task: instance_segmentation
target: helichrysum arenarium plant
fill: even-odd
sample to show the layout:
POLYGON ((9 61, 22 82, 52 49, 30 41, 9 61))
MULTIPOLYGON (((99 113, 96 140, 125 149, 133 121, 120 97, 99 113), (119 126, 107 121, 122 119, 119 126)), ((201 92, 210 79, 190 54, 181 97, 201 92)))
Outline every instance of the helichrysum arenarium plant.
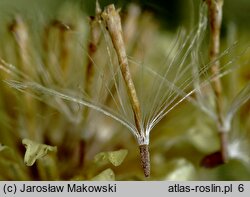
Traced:
MULTIPOLYGON (((1 144, 1 169, 9 169, 0 174, 0 178, 4 180, 136 180, 144 178, 139 161, 140 157, 145 177, 150 176, 150 162, 152 167, 151 179, 220 179, 221 171, 231 170, 235 164, 229 161, 235 158, 239 160, 239 165, 248 164, 247 137, 240 137, 242 132, 250 128, 247 123, 249 111, 242 110, 237 114, 238 109, 249 100, 249 85, 240 78, 234 78, 238 94, 230 104, 225 97, 222 102, 229 105, 228 110, 223 120, 229 131, 235 128, 232 135, 235 139, 227 144, 229 157, 228 164, 209 172, 198 165, 206 154, 217 150, 218 144, 215 127, 218 122, 216 108, 217 104, 213 100, 213 89, 210 85, 229 76, 234 75, 244 68, 247 51, 233 56, 233 46, 206 61, 205 57, 208 51, 205 46, 207 23, 211 23, 211 17, 207 17, 207 10, 210 0, 200 6, 198 23, 190 32, 181 30, 173 36, 169 33, 163 33, 157 28, 157 23, 149 13, 141 11, 135 4, 128 7, 127 15, 122 18, 113 4, 103 9, 96 3, 96 16, 87 18, 79 9, 77 5, 67 4, 63 6, 53 20, 43 20, 36 32, 32 32, 32 23, 22 14, 15 15, 14 19, 1 27, 5 45, 1 45, 1 96, 1 144), (220 59, 221 64, 217 72, 209 72, 220 59), (21 91, 21 93, 9 88, 6 84, 21 91), (140 156, 138 151, 137 144, 140 148, 140 156), (242 68, 236 69, 238 64, 242 68)), ((211 166, 219 158, 212 155, 205 158, 202 165, 211 166)), ((247 166, 243 173, 245 177, 250 177, 247 166)), ((240 178, 230 174, 231 179, 240 178)))

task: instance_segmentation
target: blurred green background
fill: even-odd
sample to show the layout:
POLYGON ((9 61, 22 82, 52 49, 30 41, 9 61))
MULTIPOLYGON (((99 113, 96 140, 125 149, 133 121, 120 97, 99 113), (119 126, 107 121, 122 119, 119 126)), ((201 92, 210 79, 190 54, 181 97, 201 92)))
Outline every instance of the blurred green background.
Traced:
MULTIPOLYGON (((201 0, 166 0, 164 1, 154 0, 100 0, 99 1, 102 7, 103 6, 113 3, 121 7, 127 6, 126 5, 131 2, 134 2, 140 5, 144 9, 152 10, 155 14, 156 18, 160 20, 167 28, 176 28, 185 21, 186 22, 190 21, 194 11, 193 8, 200 4, 201 0)), ((1 18, 12 14, 17 11, 19 11, 27 14, 41 12, 47 14, 51 17, 53 17, 53 13, 55 13, 58 8, 67 1, 76 3, 85 11, 90 15, 94 15, 95 1, 96 0, 32 0, 0 0, 0 13, 1 18)), ((250 25, 250 0, 226 0, 224 3, 224 23, 231 22, 235 23, 242 28, 249 29, 250 25)))

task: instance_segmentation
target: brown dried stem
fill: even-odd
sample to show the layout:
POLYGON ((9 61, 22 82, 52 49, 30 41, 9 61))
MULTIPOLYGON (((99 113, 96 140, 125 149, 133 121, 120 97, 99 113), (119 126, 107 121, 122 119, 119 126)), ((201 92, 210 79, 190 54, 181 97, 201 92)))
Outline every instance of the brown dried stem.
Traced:
POLYGON ((124 41, 126 44, 133 43, 135 43, 134 42, 136 38, 137 32, 135 31, 138 31, 138 20, 141 14, 141 10, 139 6, 133 3, 129 5, 126 17, 124 21, 123 29, 124 35, 124 41))
POLYGON ((18 51, 18 55, 20 59, 22 70, 23 68, 24 72, 34 75, 34 71, 30 65, 31 63, 29 47, 29 36, 28 29, 26 24, 21 17, 22 16, 17 15, 13 21, 9 26, 9 31, 12 33, 13 37, 14 38, 17 45, 18 51))
MULTIPOLYGON (((9 26, 9 30, 12 34, 15 41, 17 45, 18 55, 19 60, 20 58, 21 70, 26 74, 28 74, 33 77, 37 77, 36 72, 32 66, 31 50, 30 45, 29 39, 30 37, 27 24, 25 22, 21 16, 17 15, 13 21, 9 26)), ((36 130, 36 119, 34 116, 37 107, 36 103, 29 94, 22 96, 23 99, 21 103, 27 108, 25 116, 26 120, 28 123, 26 126, 27 132, 26 136, 32 139, 35 139, 37 135, 34 131, 36 130)))
MULTIPOLYGON (((131 105, 133 110, 136 127, 139 134, 139 135, 144 136, 142 125, 141 113, 139 101, 137 95, 132 78, 130 73, 127 56, 126 54, 126 50, 122 34, 122 30, 121 21, 118 11, 115 9, 114 5, 110 5, 108 6, 107 6, 102 14, 103 19, 106 24, 107 29, 109 33, 114 47, 118 58, 119 63, 123 78, 125 82, 131 105)), ((150 174, 150 161, 149 154, 148 145, 140 145, 140 153, 142 166, 144 171, 144 174, 147 178, 150 174)))
MULTIPOLYGON (((211 62, 214 62, 211 68, 211 71, 213 75, 219 75, 220 63, 219 59, 218 61, 217 59, 220 51, 220 35, 222 19, 222 14, 223 0, 206 0, 206 2, 208 6, 209 11, 210 27, 210 41, 209 58, 211 62)), ((213 90, 215 94, 216 99, 215 100, 216 104, 217 120, 217 125, 220 138, 221 150, 222 159, 225 163, 227 160, 227 135, 223 129, 223 105, 222 90, 222 86, 220 78, 218 77, 213 80, 212 83, 213 90)))
POLYGON ((53 26, 59 29, 59 33, 60 47, 60 53, 59 57, 60 61, 60 65, 64 75, 66 75, 63 77, 66 77, 69 61, 69 50, 70 50, 68 46, 67 39, 67 32, 71 30, 73 26, 65 24, 60 21, 56 20, 52 23, 53 26))
POLYGON ((93 59, 97 49, 97 47, 99 43, 101 35, 101 30, 99 26, 100 16, 100 15, 102 11, 98 2, 97 0, 96 2, 96 8, 95 13, 96 11, 96 16, 90 18, 90 41, 88 45, 88 59, 86 73, 85 86, 85 90, 87 94, 91 94, 91 88, 93 80, 94 74, 94 70, 93 59))

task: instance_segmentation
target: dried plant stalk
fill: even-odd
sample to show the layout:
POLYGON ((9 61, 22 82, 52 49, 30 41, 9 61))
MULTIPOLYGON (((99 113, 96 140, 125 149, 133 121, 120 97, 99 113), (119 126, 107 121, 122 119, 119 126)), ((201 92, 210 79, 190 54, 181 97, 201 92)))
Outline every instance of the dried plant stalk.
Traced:
POLYGON ((29 37, 28 33, 27 26, 21 17, 19 16, 20 15, 16 16, 14 20, 9 27, 9 31, 12 33, 15 40, 18 46, 18 54, 20 59, 21 65, 24 69, 27 69, 24 71, 28 71, 27 65, 28 66, 30 63, 30 56, 28 51, 29 41, 28 42, 29 37))
POLYGON ((68 25, 56 20, 55 20, 53 25, 58 28, 60 32, 59 31, 60 48, 60 56, 59 54, 60 61, 60 65, 64 75, 65 78, 67 74, 67 70, 69 66, 69 50, 70 50, 68 46, 67 39, 67 32, 72 29, 72 25, 68 25))
POLYGON ((138 20, 141 14, 141 10, 139 6, 135 4, 130 4, 128 8, 128 13, 125 19, 123 28, 124 36, 124 41, 126 44, 135 42, 136 37, 136 31, 138 31, 138 20))
POLYGON ((90 17, 90 41, 88 45, 88 59, 86 71, 85 88, 86 93, 89 94, 91 93, 91 88, 93 80, 94 74, 94 70, 93 59, 97 49, 97 47, 101 37, 101 30, 99 26, 100 15, 102 11, 98 2, 97 0, 96 3, 95 17, 90 17))
MULTIPOLYGON (((211 68, 211 71, 213 75, 219 75, 220 66, 220 62, 221 61, 217 60, 220 50, 220 35, 222 19, 222 14, 223 0, 206 0, 207 5, 209 10, 210 28, 211 35, 210 36, 210 41, 209 58, 211 62, 214 62, 211 68)), ((221 81, 219 77, 213 80, 212 83, 213 90, 215 94, 216 109, 217 115, 217 125, 220 137, 221 150, 221 154, 223 162, 226 162, 228 158, 227 153, 227 133, 224 131, 223 127, 224 123, 223 116, 223 109, 222 88, 221 81)))
MULTIPOLYGON (((126 50, 122 34, 122 30, 121 21, 118 11, 115 8, 113 4, 108 6, 107 6, 102 14, 102 17, 106 25, 107 29, 109 33, 119 61, 121 72, 126 85, 127 90, 134 115, 134 118, 137 130, 140 136, 144 136, 142 125, 141 112, 139 101, 137 95, 133 81, 130 73, 127 56, 126 54, 126 50)), ((144 174, 147 178, 150 174, 150 161, 149 156, 148 145, 141 145, 140 148, 141 161, 144 172, 144 174)))
MULTIPOLYGON (((24 73, 31 75, 36 77, 36 72, 32 66, 31 65, 31 55, 30 53, 31 51, 29 47, 30 45, 29 38, 29 34, 28 27, 26 23, 21 16, 17 15, 13 21, 9 26, 9 30, 13 37, 17 45, 18 55, 19 60, 20 58, 20 66, 24 73)), ((33 139, 37 137, 36 133, 34 132, 36 129, 35 123, 35 119, 34 115, 37 109, 36 108, 38 107, 35 102, 30 95, 24 95, 22 99, 22 104, 27 107, 26 120, 30 123, 26 125, 27 129, 27 133, 25 133, 26 137, 29 137, 33 139)), ((22 118, 21 115, 20 118, 22 118)))

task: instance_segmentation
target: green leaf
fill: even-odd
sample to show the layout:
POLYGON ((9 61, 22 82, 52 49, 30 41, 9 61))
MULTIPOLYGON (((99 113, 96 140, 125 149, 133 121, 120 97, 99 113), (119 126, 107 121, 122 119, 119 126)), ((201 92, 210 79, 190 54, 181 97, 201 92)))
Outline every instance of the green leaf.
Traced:
POLYGON ((103 171, 99 174, 91 179, 93 181, 115 181, 115 175, 112 169, 109 168, 103 171))
POLYGON ((56 152, 57 151, 57 147, 50 146, 45 144, 41 144, 30 140, 28 139, 23 139, 22 142, 24 145, 26 149, 26 152, 24 158, 24 163, 28 166, 32 166, 35 162, 36 160, 41 158, 48 154, 48 151, 52 152, 56 152))
POLYGON ((103 152, 99 153, 95 156, 94 161, 96 164, 103 165, 110 163, 114 165, 114 166, 118 166, 121 165, 121 164, 124 160, 127 155, 128 151, 129 150, 123 149, 117 151, 103 152))

